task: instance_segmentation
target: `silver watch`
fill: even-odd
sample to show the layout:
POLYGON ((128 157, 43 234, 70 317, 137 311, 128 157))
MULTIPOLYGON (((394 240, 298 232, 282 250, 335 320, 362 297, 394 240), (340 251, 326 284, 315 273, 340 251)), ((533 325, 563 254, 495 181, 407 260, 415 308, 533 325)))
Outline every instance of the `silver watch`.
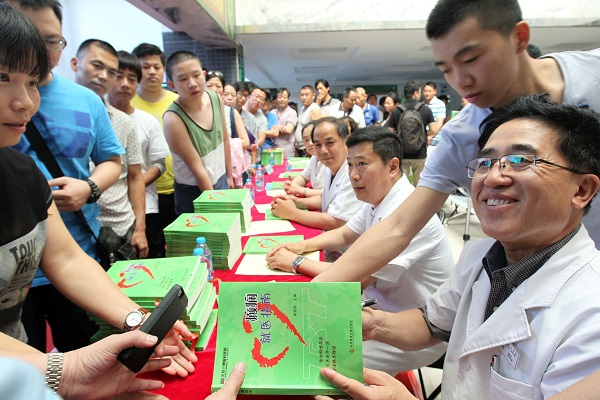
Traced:
POLYGON ((57 392, 62 374, 63 364, 63 353, 48 353, 48 357, 46 373, 44 378, 46 386, 51 389, 55 392, 57 392))
POLYGON ((298 274, 298 270, 299 266, 307 259, 303 256, 299 255, 292 263, 292 273, 294 274, 298 274))
POLYGON ((123 329, 126 331, 130 331, 135 329, 142 325, 145 316, 149 311, 141 307, 131 312, 126 316, 123 329))

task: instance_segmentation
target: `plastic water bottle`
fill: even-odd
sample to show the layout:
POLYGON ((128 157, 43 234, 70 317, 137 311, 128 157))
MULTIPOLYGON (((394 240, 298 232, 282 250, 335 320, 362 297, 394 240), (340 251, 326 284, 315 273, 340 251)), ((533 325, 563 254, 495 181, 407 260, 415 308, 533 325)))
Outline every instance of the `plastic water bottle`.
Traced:
POLYGON ((264 173, 262 169, 262 165, 259 164, 256 170, 256 174, 255 178, 256 186, 255 190, 258 192, 263 192, 265 189, 264 173))
POLYGON ((275 164, 274 155, 273 151, 270 151, 270 161, 269 161, 271 166, 274 166, 275 164))
POLYGON ((254 186, 252 183, 251 179, 247 178, 245 183, 243 187, 244 189, 248 189, 250 192, 250 193, 253 205, 254 203, 254 186))
POLYGON ((292 171, 292 165, 289 159, 286 159, 285 164, 285 168, 287 172, 292 171))
POLYGON ((207 264, 208 276, 208 281, 212 280, 214 276, 214 266, 212 257, 212 253, 207 244, 205 237, 198 237, 196 240, 196 246, 194 250, 194 255, 198 255, 204 258, 201 260, 207 264), (201 249, 201 254, 196 254, 196 251, 200 251, 201 249))

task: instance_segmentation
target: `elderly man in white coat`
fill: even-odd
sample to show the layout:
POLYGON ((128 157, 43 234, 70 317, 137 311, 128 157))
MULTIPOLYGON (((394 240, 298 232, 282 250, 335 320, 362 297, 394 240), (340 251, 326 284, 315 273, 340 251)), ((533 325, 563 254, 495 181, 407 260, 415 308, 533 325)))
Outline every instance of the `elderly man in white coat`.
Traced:
MULTIPOLYGON (((600 368, 600 299, 597 294, 600 283, 600 254, 581 222, 600 186, 600 116, 586 109, 554 103, 541 94, 520 98, 486 118, 482 125, 481 151, 479 157, 468 163, 466 172, 472 179, 473 204, 484 232, 492 238, 472 242, 465 248, 451 277, 421 308, 395 313, 366 309, 363 313, 363 339, 375 339, 408 350, 426 348, 442 340, 449 341, 444 368, 441 394, 444 399, 544 399, 563 391, 578 381, 600 368)), ((373 370, 365 370, 366 386, 325 368, 321 373, 356 399, 414 399, 395 379, 373 370)))

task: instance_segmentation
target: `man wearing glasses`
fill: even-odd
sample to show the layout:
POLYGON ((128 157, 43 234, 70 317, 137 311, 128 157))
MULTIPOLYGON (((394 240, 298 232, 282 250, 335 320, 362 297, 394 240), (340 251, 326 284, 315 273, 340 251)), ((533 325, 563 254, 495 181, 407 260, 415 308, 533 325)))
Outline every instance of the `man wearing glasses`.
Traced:
MULTIPOLYGON (((45 39, 49 53, 50 67, 45 79, 38 85, 42 104, 32 121, 65 176, 54 179, 48 167, 32 146, 28 138, 32 131, 31 125, 15 147, 18 151, 30 155, 44 174, 53 188, 53 196, 62 218, 69 231, 82 249, 90 256, 98 261, 96 238, 101 228, 97 218, 100 213, 96 202, 103 192, 117 181, 121 168, 120 156, 124 151, 115 134, 104 105, 99 97, 92 91, 51 72, 58 62, 66 43, 62 35, 62 9, 58 0, 37 1, 15 0, 10 3, 17 6, 29 17, 45 39), (93 173, 88 172, 90 157, 97 166, 93 173)), ((46 340, 46 317, 51 325, 54 342, 59 350, 68 351, 88 345, 90 336, 97 330, 84 311, 69 301, 52 285, 38 269, 24 306, 23 320, 29 339, 29 344, 45 352, 46 340)))
MULTIPOLYGON (((474 207, 484 232, 492 238, 475 241, 466 246, 449 280, 420 308, 393 314, 367 308, 363 315, 363 338, 377 340, 408 350, 427 348, 441 341, 449 342, 445 360, 442 391, 443 399, 491 398, 539 399, 553 396, 600 368, 600 300, 596 294, 600 283, 600 253, 581 222, 600 186, 600 115, 586 109, 554 103, 541 94, 520 98, 486 118, 482 126, 482 149, 478 157, 467 164, 465 173, 471 178, 474 207)), ((364 383, 380 386, 367 388, 328 369, 323 374, 355 398, 374 398, 384 392, 407 393, 395 379, 374 371, 366 371, 364 383)))

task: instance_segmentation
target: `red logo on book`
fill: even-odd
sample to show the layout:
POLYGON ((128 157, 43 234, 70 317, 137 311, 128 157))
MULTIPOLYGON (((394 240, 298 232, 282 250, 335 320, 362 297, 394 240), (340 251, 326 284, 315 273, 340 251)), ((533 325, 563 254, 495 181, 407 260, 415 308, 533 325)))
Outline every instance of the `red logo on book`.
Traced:
MULTIPOLYGON (((252 357, 259 365, 259 366, 264 368, 269 367, 273 367, 278 364, 279 361, 284 358, 290 346, 287 346, 275 356, 269 357, 264 356, 261 352, 263 343, 257 338, 255 338, 253 348, 251 352, 252 357)), ((307 345, 295 326, 290 320, 276 305, 269 303, 264 303, 260 302, 258 305, 258 311, 270 310, 270 314, 275 316, 278 320, 284 324, 287 328, 303 345, 307 346, 307 345)), ((251 334, 253 330, 250 322, 244 319, 242 322, 243 328, 246 333, 251 334)))
POLYGON ((195 227, 210 223, 208 219, 200 215, 195 215, 193 216, 192 216, 186 220, 186 227, 192 228, 195 227))
POLYGON ((279 242, 271 238, 261 238, 257 240, 260 247, 261 248, 270 248, 274 247, 279 244, 279 242))
POLYGON ((209 194, 209 200, 216 200, 221 197, 227 197, 226 193, 225 193, 221 191, 214 191, 209 194))
POLYGON ((143 278, 136 282, 131 284, 127 284, 128 281, 131 281, 138 276, 138 271, 147 274, 150 278, 154 280, 154 277, 152 273, 147 267, 142 264, 129 264, 125 269, 120 272, 119 276, 123 278, 117 285, 120 288, 125 289, 133 287, 143 282, 143 278))

